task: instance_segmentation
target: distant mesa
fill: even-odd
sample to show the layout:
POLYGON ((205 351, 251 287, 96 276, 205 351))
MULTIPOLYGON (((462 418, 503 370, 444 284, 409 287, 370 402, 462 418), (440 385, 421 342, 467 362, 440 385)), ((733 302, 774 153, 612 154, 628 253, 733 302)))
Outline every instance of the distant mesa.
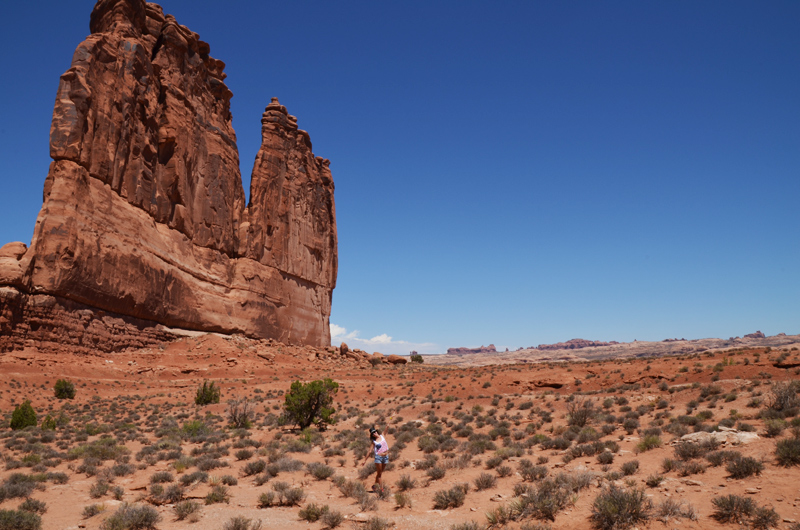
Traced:
POLYGON ((765 334, 759 330, 753 333, 747 334, 742 338, 757 339, 761 339, 766 338, 765 334))
POLYGON ((616 341, 605 342, 579 339, 570 339, 569 341, 552 344, 541 344, 534 348, 529 349, 544 350, 580 349, 591 347, 597 347, 615 345, 620 343, 616 341))
POLYGON ((328 346, 332 292, 337 279, 337 239, 333 183, 328 160, 313 155, 310 136, 274 97, 261 117, 262 143, 253 167, 249 203, 245 199, 230 108, 232 94, 225 83, 224 63, 210 56, 210 46, 157 5, 140 0, 99 0, 90 15, 90 35, 76 48, 70 68, 60 77, 50 132, 50 166, 31 244, 11 243, 0 250, 0 351, 30 346, 59 348, 66 345, 93 351, 113 351, 152 344, 172 335, 166 327, 268 338, 299 345, 328 346))
POLYGON ((468 348, 464 347, 450 348, 447 350, 447 354, 452 355, 458 355, 481 354, 496 354, 497 352, 496 348, 494 344, 490 344, 489 346, 483 346, 483 345, 478 348, 468 348))

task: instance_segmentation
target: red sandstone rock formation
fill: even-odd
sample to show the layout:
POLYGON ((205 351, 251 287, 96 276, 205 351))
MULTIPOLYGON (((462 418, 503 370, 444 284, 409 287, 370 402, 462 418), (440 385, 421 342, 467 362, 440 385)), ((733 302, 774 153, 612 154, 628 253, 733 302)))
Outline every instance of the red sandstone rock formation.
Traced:
POLYGON ((535 348, 531 348, 529 349, 548 350, 573 349, 578 349, 590 347, 594 347, 614 345, 619 343, 615 341, 606 342, 586 340, 584 339, 571 339, 570 341, 552 344, 541 344, 535 348))
POLYGON ((454 355, 458 355, 479 354, 483 353, 492 354, 497 352, 495 345, 491 344, 488 347, 482 346, 478 348, 468 348, 464 347, 452 348, 448 348, 447 354, 454 355))
POLYGON ((91 35, 76 49, 71 66, 60 79, 51 129, 50 150, 53 160, 44 186, 44 202, 29 250, 17 242, 0 250, 0 350, 18 346, 26 340, 83 344, 82 339, 58 331, 63 323, 90 320, 99 328, 107 328, 93 344, 99 349, 113 350, 164 335, 162 331, 144 330, 159 325, 276 339, 288 343, 326 346, 330 343, 329 316, 337 272, 337 240, 332 179, 328 161, 313 155, 308 133, 298 129, 296 121, 274 97, 262 117, 262 144, 253 171, 250 203, 245 205, 235 133, 231 124, 230 91, 225 84, 224 63, 209 56, 210 46, 156 5, 139 0, 98 0, 90 18, 91 35), (103 324, 109 318, 126 323, 120 328, 103 324), (27 325, 33 313, 39 314, 39 327, 27 325), (49 314, 41 304, 62 308, 49 314), (120 338, 138 334, 139 340, 120 338))

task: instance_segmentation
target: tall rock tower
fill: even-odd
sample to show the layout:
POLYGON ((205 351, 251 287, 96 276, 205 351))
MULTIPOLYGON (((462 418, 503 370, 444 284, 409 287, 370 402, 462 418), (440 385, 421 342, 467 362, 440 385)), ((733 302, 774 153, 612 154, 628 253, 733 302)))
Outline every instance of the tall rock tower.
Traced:
POLYGON ((225 84, 224 63, 209 56, 210 46, 157 5, 139 0, 99 0, 90 16, 91 35, 75 50, 71 67, 60 78, 50 135, 51 166, 44 185, 44 199, 30 248, 15 242, 0 248, 0 350, 33 345, 66 344, 108 351, 151 343, 169 335, 164 326, 244 335, 316 346, 328 345, 331 298, 337 275, 337 240, 332 180, 328 160, 313 156, 309 136, 274 98, 262 117, 262 143, 253 171, 250 202, 246 206, 230 109, 231 92, 225 84))

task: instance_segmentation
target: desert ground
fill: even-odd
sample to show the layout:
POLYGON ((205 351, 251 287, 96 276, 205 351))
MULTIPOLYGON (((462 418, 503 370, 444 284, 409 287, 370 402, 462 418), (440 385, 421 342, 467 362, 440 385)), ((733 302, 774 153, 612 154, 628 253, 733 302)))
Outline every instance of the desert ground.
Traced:
POLYGON ((740 348, 679 355, 586 361, 516 363, 448 366, 422 363, 372 365, 341 354, 337 348, 314 349, 205 333, 149 349, 91 355, 29 349, 0 354, 0 457, 0 510, 15 510, 21 505, 41 514, 43 530, 132 528, 112 518, 122 506, 148 507, 159 516, 154 528, 252 529, 261 528, 314 529, 326 528, 477 529, 669 528, 674 529, 800 528, 800 420, 797 415, 800 354, 797 348, 740 348), (294 380, 306 382, 327 377, 341 385, 334 401, 338 422, 324 429, 298 430, 279 421, 287 391, 294 380), (382 490, 371 492, 374 465, 364 464, 369 446, 367 431, 372 424, 384 429, 391 450, 382 490), (39 425, 13 431, 9 426, 13 409, 30 399, 39 425), (203 381, 213 382, 222 392, 219 404, 195 405, 195 395, 203 381), (231 400, 250 406, 250 428, 231 427, 231 400), (61 378, 75 384, 74 399, 56 399, 53 386, 61 378), (614 499, 623 502, 622 515, 614 516, 614 499))

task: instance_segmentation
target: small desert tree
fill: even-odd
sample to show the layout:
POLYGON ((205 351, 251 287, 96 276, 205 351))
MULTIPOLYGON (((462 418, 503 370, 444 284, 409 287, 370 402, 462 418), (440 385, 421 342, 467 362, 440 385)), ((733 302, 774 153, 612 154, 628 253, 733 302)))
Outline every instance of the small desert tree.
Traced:
POLYGON ((54 386, 54 391, 56 399, 72 399, 76 396, 76 391, 73 383, 67 380, 63 379, 58 379, 54 386))
POLYGON ((328 377, 323 380, 316 380, 309 383, 303 383, 299 381, 293 382, 287 395, 286 393, 283 414, 283 419, 286 423, 295 424, 304 429, 313 424, 335 424, 335 409, 331 406, 335 395, 338 391, 339 385, 328 377))
POLYGON ((410 352, 410 362, 414 363, 418 363, 420 364, 424 363, 424 360, 422 356, 415 351, 410 352))
POLYGON ((37 417, 29 399, 20 404, 16 407, 12 414, 10 425, 11 429, 14 430, 22 429, 29 426, 37 426, 37 417))
POLYGON ((221 394, 219 387, 215 387, 214 382, 203 381, 202 385, 199 386, 196 393, 195 402, 198 405, 203 405, 215 403, 219 403, 221 394))

